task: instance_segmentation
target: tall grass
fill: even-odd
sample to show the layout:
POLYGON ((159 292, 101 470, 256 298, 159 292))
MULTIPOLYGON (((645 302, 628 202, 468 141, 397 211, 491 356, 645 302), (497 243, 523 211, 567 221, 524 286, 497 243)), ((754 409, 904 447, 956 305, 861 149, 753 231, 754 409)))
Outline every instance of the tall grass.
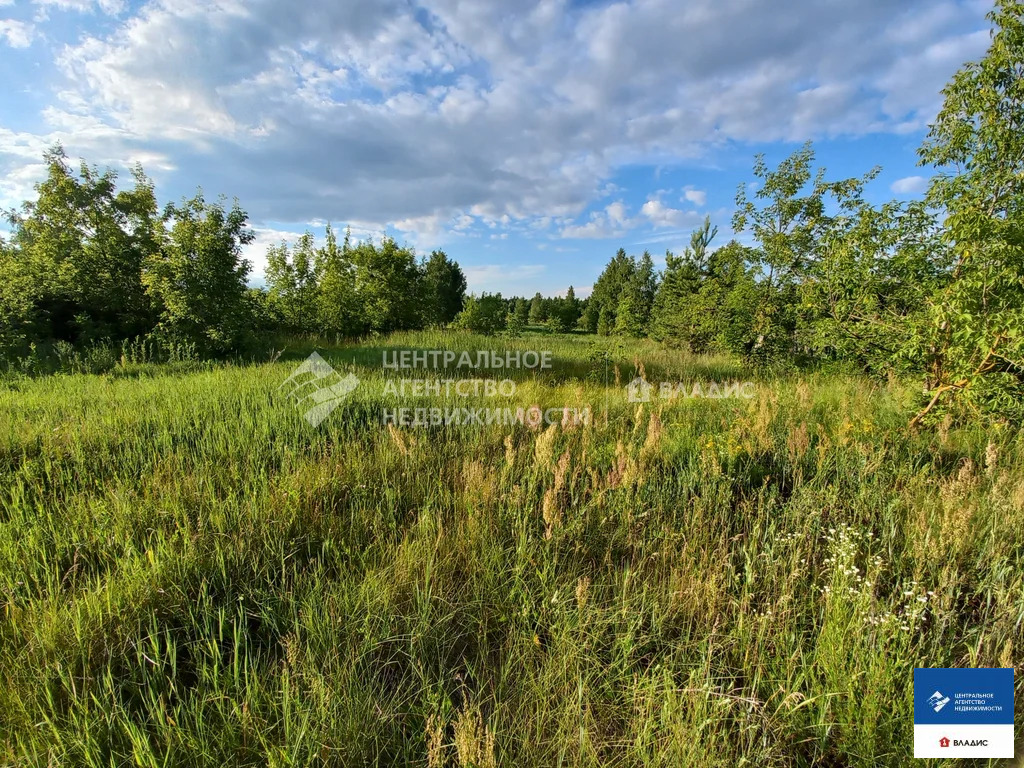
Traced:
POLYGON ((629 348, 582 337, 528 337, 510 342, 427 332, 320 350, 339 372, 354 371, 363 383, 317 430, 279 388, 308 349, 293 348, 273 364, 180 367, 124 362, 106 374, 8 378, 0 394, 0 760, 15 765, 696 765, 902 765, 912 754, 912 671, 915 666, 1019 666, 1024 605, 1024 454, 1020 437, 993 425, 909 436, 904 429, 912 392, 848 376, 810 375, 759 381, 755 399, 626 402, 624 386, 641 369, 653 380, 738 378, 746 374, 729 359, 693 357, 647 343, 629 348), (516 371, 515 405, 593 405, 596 417, 587 425, 385 428, 379 412, 399 403, 382 388, 401 373, 380 368, 383 349, 550 349, 556 366, 548 371, 516 371))

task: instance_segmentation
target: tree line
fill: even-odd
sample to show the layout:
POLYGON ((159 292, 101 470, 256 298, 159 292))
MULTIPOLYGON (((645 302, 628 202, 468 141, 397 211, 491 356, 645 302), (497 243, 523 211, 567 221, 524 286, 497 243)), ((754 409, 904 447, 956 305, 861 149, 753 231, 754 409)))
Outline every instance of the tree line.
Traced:
POLYGON ((985 57, 962 67, 943 90, 944 104, 919 151, 921 162, 937 169, 924 199, 873 205, 864 200, 864 186, 879 174, 877 167, 860 177, 833 180, 814 164, 814 148, 806 144, 773 169, 759 156, 754 165, 756 193, 741 185, 731 226, 747 244, 734 240, 715 248, 718 229, 706 220, 682 254, 667 253, 660 272, 648 252, 636 258, 619 249, 583 300, 570 288, 563 297, 467 296, 462 268, 440 250, 423 259, 390 238, 353 244, 347 232, 340 245, 331 227, 321 247, 310 234, 269 249, 265 290, 248 288, 250 266, 241 253, 254 236, 239 205, 195 197, 159 209, 151 181, 136 167, 132 188, 118 190, 115 175, 83 164, 76 176, 59 146, 46 154, 47 176, 37 187, 37 199, 8 214, 13 234, 0 242, 0 355, 21 355, 29 345, 46 340, 80 343, 145 338, 162 345, 184 344, 204 357, 236 353, 268 330, 339 338, 449 324, 483 333, 520 334, 530 325, 609 336, 648 337, 699 352, 719 350, 740 355, 752 365, 771 368, 839 360, 877 376, 920 375, 928 394, 919 418, 955 400, 973 413, 994 412, 1022 419, 1024 409, 1024 1, 998 0, 989 16, 994 31, 985 57))
POLYGON ((46 178, 36 186, 37 198, 6 214, 13 231, 8 242, 0 238, 0 357, 13 358, 25 354, 37 344, 55 341, 79 346, 143 339, 158 348, 187 347, 198 357, 215 357, 247 352, 269 332, 351 337, 451 323, 462 310, 467 282, 459 265, 439 250, 422 260, 390 238, 352 244, 347 233, 341 245, 329 225, 324 245, 317 247, 311 234, 305 234, 291 247, 283 244, 269 248, 265 290, 248 287, 251 265, 242 255, 242 248, 254 240, 245 212, 237 204, 207 201, 200 192, 188 199, 159 208, 152 183, 139 166, 133 170, 134 186, 118 191, 115 174, 82 164, 76 175, 59 145, 45 153, 46 178))
MULTIPOLYGON (((715 250, 710 247, 718 231, 706 220, 682 255, 666 253, 664 269, 657 275, 648 252, 637 259, 620 250, 605 267, 579 314, 579 329, 603 335, 645 336, 698 351, 722 350, 738 354, 754 365, 768 367, 839 361, 876 376, 911 375, 922 377, 926 398, 914 423, 954 402, 970 415, 994 414, 1020 422, 1024 419, 1024 2, 999 0, 988 16, 994 28, 985 58, 964 65, 943 90, 944 104, 918 152, 921 162, 937 170, 923 199, 872 205, 864 200, 864 186, 879 174, 878 167, 857 178, 829 179, 825 169, 815 169, 813 148, 806 144, 773 169, 759 156, 755 164, 756 192, 750 197, 745 184, 739 187, 732 229, 747 236, 749 246, 734 240, 715 250)), ((534 297, 529 319, 541 319, 544 300, 534 297)))

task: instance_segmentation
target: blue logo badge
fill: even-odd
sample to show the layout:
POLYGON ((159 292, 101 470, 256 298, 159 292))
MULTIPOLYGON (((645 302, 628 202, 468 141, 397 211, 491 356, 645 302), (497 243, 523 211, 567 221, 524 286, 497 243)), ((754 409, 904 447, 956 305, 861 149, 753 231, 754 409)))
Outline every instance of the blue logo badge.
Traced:
POLYGON ((958 757, 999 758, 1013 757, 1014 691, 1014 672, 1012 668, 916 668, 914 672, 914 695, 915 757, 958 757))

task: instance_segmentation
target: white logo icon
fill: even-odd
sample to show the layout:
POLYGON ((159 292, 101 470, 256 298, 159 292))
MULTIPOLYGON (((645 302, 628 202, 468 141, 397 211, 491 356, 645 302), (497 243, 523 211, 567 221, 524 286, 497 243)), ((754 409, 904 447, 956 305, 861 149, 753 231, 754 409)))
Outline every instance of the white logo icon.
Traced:
POLYGON ((628 402, 635 403, 645 403, 651 401, 651 391, 654 387, 642 377, 637 377, 626 386, 628 402))
POLYGON ((945 697, 941 692, 936 691, 928 698, 928 702, 932 709, 937 713, 943 709, 950 701, 949 697, 945 697))
POLYGON ((303 416, 313 427, 317 427, 360 383, 359 379, 351 373, 342 378, 317 352, 313 352, 289 377, 279 388, 291 387, 288 396, 295 399, 300 409, 305 409, 303 416))

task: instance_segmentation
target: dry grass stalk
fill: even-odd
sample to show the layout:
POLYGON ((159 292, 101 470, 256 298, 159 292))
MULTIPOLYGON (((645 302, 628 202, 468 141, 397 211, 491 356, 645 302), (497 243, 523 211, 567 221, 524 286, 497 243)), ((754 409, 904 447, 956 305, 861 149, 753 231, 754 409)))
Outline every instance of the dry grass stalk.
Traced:
POLYGON ((460 712, 455 724, 455 732, 454 739, 460 766, 464 768, 496 768, 496 762, 494 754, 494 735, 487 727, 479 710, 472 707, 467 703, 466 707, 460 712))

